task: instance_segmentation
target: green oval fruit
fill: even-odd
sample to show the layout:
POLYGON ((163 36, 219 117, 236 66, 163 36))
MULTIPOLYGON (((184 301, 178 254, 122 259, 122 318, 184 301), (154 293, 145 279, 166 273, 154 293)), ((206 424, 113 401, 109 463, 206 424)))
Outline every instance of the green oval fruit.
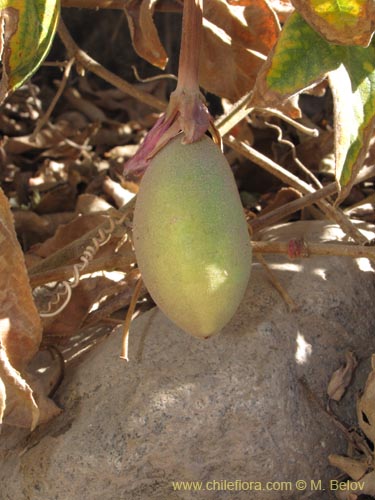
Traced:
POLYGON ((251 247, 246 222, 234 178, 228 163, 218 147, 206 136, 197 142, 186 145, 181 143, 181 136, 177 136, 162 149, 151 161, 141 183, 135 206, 133 238, 137 260, 145 285, 158 306, 172 321, 188 333, 198 337, 207 337, 219 331, 232 317, 241 301, 249 279, 251 266, 251 247))

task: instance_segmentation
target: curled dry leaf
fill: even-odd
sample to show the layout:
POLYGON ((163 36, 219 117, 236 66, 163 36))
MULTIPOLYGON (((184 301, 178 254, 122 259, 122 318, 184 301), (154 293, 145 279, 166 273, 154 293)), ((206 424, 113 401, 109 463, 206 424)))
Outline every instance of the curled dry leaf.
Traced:
POLYGON ((294 11, 294 8, 290 0, 268 0, 268 3, 272 8, 276 14, 280 22, 280 23, 284 23, 289 15, 294 11))
POLYGON ((340 483, 340 490, 336 494, 336 498, 339 500, 357 500, 358 498, 362 498, 362 495, 368 495, 373 497, 375 493, 375 471, 371 471, 358 481, 348 481, 340 483))
MULTIPOLYGON (((0 378, 2 382, 0 406, 4 408, 4 400, 5 405, 3 421, 12 425, 34 428, 41 420, 45 421, 44 414, 36 400, 36 396, 26 379, 26 367, 38 350, 42 336, 42 328, 39 316, 33 301, 22 251, 16 237, 13 220, 7 199, 0 189, 0 334, 0 378)), ((43 393, 37 395, 42 407, 47 398, 43 393)), ((50 401, 45 403, 53 408, 55 412, 61 411, 50 401)))
POLYGON ((352 479, 358 481, 363 478, 368 470, 368 464, 366 459, 362 460, 358 460, 348 457, 338 455, 334 454, 330 454, 328 458, 331 465, 340 469, 352 479))
POLYGON ((13 367, 20 371, 25 368, 38 349, 42 336, 42 329, 38 313, 33 301, 31 291, 25 266, 23 254, 19 245, 14 228, 14 223, 7 199, 0 189, 0 317, 9 319, 11 328, 0 329, 0 340, 13 367))
POLYGON ((346 359, 345 364, 335 371, 332 376, 328 385, 327 391, 329 398, 336 401, 340 401, 352 379, 353 374, 358 364, 356 357, 353 352, 346 352, 346 359))
POLYGON ((357 406, 357 415, 360 427, 367 437, 375 444, 375 355, 372 355, 372 370, 368 377, 363 394, 358 401, 357 406))
POLYGON ((127 18, 132 41, 134 48, 138 55, 157 67, 164 69, 168 61, 167 55, 161 43, 155 26, 153 20, 153 14, 156 0, 131 0, 123 4, 127 18))
POLYGON ((207 90, 222 97, 226 97, 231 101, 235 101, 252 89, 258 72, 269 52, 277 40, 280 29, 276 16, 265 0, 258 0, 242 2, 241 5, 230 5, 224 0, 206 0, 204 4, 203 41, 200 59, 200 83, 207 90), (221 71, 225 71, 225 78, 217 78, 221 71))
MULTIPOLYGON (((329 460, 330 464, 340 469, 355 481, 347 481, 340 484, 340 492, 336 497, 343 500, 354 499, 363 494, 374 496, 375 490, 374 450, 369 445, 366 449, 362 447, 361 450, 366 452, 366 456, 362 455, 362 457, 358 459, 335 455, 330 455, 329 460)), ((358 400, 357 407, 357 414, 360 427, 368 439, 373 443, 375 442, 375 354, 372 357, 372 370, 368 377, 362 397, 358 400)))
POLYGON ((5 410, 6 402, 6 395, 5 386, 1 378, 0 379, 0 423, 1 421, 2 423, 5 410))
POLYGON ((104 276, 91 277, 90 278, 81 280, 76 288, 72 289, 72 299, 62 313, 52 319, 52 323, 47 319, 45 326, 44 338, 54 339, 54 342, 63 342, 63 339, 68 339, 77 333, 85 321, 94 305, 98 307, 100 302, 108 296, 116 294, 123 290, 124 286, 104 276))
POLYGON ((66 246, 70 243, 80 238, 82 235, 98 226, 106 220, 105 215, 93 214, 76 217, 71 221, 66 224, 63 224, 59 226, 55 234, 37 247, 31 248, 31 253, 45 258, 53 254, 66 246))
POLYGON ((106 194, 112 197, 117 207, 121 208, 123 206, 127 204, 130 200, 134 198, 135 194, 124 188, 120 183, 113 180, 107 176, 103 182, 103 189, 106 194))
MULTIPOLYGON (((5 401, 4 422, 11 422, 14 426, 29 427, 33 430, 36 426, 40 415, 38 406, 35 401, 32 389, 20 374, 11 364, 4 348, 0 342, 0 376, 5 388, 5 401)), ((3 331, 10 328, 10 324, 8 320, 1 320, 0 322, 3 331)))

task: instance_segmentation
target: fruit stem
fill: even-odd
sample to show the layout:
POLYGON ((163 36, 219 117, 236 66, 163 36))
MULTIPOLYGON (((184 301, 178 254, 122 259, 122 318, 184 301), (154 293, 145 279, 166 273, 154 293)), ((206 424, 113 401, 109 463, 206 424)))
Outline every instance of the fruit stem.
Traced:
POLYGON ((184 0, 182 26, 182 30, 180 51, 177 89, 184 89, 185 92, 193 92, 199 90, 199 59, 202 36, 203 6, 203 0, 184 0))
POLYGON ((177 86, 175 90, 171 93, 169 103, 166 111, 157 121, 146 137, 143 143, 133 158, 127 162, 124 168, 124 173, 134 172, 140 173, 145 171, 149 164, 152 157, 156 155, 171 139, 182 132, 183 134, 182 142, 186 144, 198 141, 205 134, 208 129, 213 129, 213 121, 200 93, 199 84, 199 66, 203 19, 203 0, 184 0, 180 54, 177 86))

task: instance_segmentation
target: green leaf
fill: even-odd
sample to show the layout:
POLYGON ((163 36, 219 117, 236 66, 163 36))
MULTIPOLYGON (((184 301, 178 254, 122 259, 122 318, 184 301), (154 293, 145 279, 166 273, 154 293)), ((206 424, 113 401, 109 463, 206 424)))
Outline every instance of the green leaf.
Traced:
POLYGON ((373 134, 375 123, 375 48, 373 43, 369 48, 347 47, 343 54, 342 65, 334 72, 329 75, 330 85, 333 91, 335 114, 335 140, 336 176, 342 188, 341 192, 337 201, 342 201, 349 193, 366 156, 370 140, 373 134))
POLYGON ((318 80, 322 78, 330 71, 337 68, 340 64, 340 55, 341 47, 333 46, 328 43, 306 23, 298 13, 293 13, 285 24, 275 48, 271 63, 266 75, 266 83, 274 92, 291 95, 297 91, 306 88, 318 80))
POLYGON ((4 101, 8 94, 19 87, 37 70, 49 51, 57 26, 60 10, 60 0, 0 0, 0 55, 3 66, 2 78, 0 84, 0 102, 4 101))
POLYGON ((337 202, 342 201, 348 194, 363 163, 375 125, 375 42, 368 47, 348 46, 330 44, 311 28, 297 12, 290 16, 284 27, 273 53, 262 70, 263 77, 258 79, 252 104, 279 107, 285 106, 285 99, 300 92, 328 75, 333 94, 335 122, 335 145, 336 177, 342 189, 337 202))
POLYGON ((373 0, 292 0, 293 5, 309 24, 329 42, 337 44, 368 46, 371 40, 372 34, 375 28, 375 12, 373 0))

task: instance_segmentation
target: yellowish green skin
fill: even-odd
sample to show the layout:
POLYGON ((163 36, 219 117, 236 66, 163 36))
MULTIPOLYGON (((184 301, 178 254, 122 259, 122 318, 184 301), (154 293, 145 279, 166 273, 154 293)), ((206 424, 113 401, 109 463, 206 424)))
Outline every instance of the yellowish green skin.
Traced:
POLYGON ((228 163, 218 147, 206 136, 194 144, 182 145, 181 136, 177 136, 153 158, 142 180, 135 207, 133 236, 137 260, 145 285, 158 306, 175 324, 192 335, 205 338, 219 332, 232 317, 243 297, 250 275, 252 253, 246 222, 234 178, 228 163))

